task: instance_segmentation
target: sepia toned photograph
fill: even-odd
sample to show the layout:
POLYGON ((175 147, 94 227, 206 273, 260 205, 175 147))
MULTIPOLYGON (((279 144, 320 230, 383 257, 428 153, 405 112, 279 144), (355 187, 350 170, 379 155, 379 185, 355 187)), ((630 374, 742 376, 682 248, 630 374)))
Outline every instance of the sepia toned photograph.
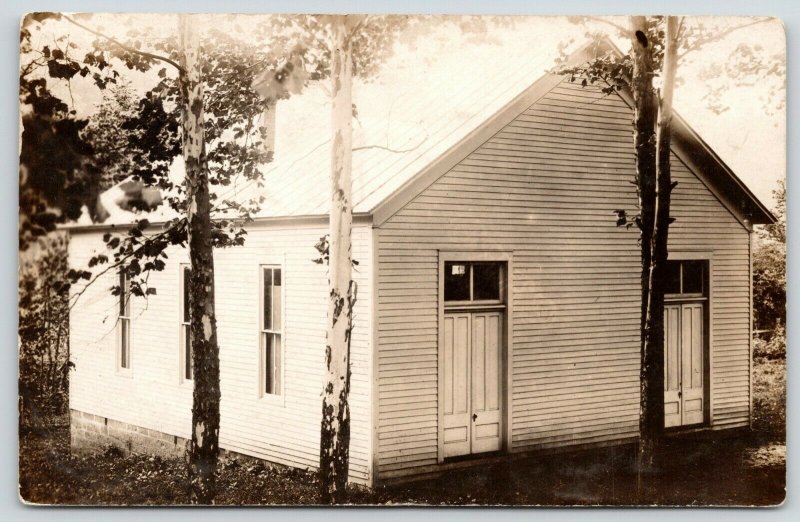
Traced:
POLYGON ((21 18, 19 46, 18 496, 25 505, 138 506, 781 506, 786 499, 786 38, 782 20, 773 17, 647 15, 595 16, 336 14, 85 13, 31 12, 21 18))

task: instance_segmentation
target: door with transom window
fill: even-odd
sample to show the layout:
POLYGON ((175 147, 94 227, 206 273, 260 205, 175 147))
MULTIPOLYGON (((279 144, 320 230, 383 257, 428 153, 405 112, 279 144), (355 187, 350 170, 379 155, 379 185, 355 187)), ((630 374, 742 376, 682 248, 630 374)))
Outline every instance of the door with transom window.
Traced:
POLYGON ((701 424, 705 421, 707 406, 706 393, 708 356, 706 338, 707 291, 708 285, 707 279, 708 269, 707 262, 697 260, 667 262, 667 286, 665 294, 664 321, 664 374, 665 428, 701 424))
POLYGON ((505 278, 506 264, 501 262, 467 261, 445 261, 444 266, 444 304, 442 360, 443 424, 440 434, 443 439, 444 458, 496 451, 502 448, 503 424, 503 365, 506 300, 505 278))

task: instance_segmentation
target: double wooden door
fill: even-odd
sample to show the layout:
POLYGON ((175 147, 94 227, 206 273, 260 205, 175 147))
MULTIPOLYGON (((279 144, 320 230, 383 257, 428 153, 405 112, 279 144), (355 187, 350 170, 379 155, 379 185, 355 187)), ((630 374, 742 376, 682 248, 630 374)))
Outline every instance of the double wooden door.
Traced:
POLYGON ((503 320, 504 312, 496 310, 478 311, 446 312, 444 318, 444 369, 443 396, 444 404, 442 437, 444 441, 444 456, 448 457, 501 450, 502 430, 503 320))
POLYGON ((665 308, 665 365, 664 369, 665 383, 665 428, 703 423, 705 415, 705 339, 704 326, 705 322, 704 305, 701 301, 697 303, 667 304, 665 308))

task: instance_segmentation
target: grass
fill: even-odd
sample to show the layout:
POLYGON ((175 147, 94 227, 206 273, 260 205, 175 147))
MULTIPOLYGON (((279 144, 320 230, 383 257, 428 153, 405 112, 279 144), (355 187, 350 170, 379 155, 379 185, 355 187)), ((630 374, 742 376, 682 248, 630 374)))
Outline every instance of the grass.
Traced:
MULTIPOLYGON (((635 448, 630 445, 551 455, 536 455, 444 474, 437 478, 370 490, 354 487, 349 494, 353 504, 502 505, 630 505, 640 503, 666 505, 776 505, 783 501, 785 493, 785 360, 758 358, 754 366, 754 410, 753 429, 711 433, 703 432, 670 437, 664 442, 660 472, 653 477, 654 493, 641 501, 636 497, 635 448)), ((48 429, 29 430, 20 434, 20 495, 27 502, 50 504, 140 505, 175 505, 189 502, 183 461, 135 454, 124 456, 112 449, 100 455, 81 457, 70 455, 68 426, 64 422, 48 429)), ((316 500, 316 475, 312 472, 223 459, 219 467, 217 503, 225 505, 309 505, 316 500)))
POLYGON ((786 439, 786 362, 784 358, 755 358, 753 368, 753 385, 754 389, 753 406, 753 430, 767 441, 785 443, 786 439))

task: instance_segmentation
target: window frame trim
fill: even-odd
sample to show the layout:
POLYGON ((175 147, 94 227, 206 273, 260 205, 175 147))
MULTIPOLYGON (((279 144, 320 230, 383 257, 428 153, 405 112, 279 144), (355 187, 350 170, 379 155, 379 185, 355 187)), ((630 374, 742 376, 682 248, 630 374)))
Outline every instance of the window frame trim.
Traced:
POLYGON ((115 357, 115 373, 119 376, 129 378, 133 378, 133 344, 132 321, 133 311, 132 307, 133 303, 132 294, 130 294, 130 278, 121 267, 116 273, 118 282, 123 281, 125 285, 120 287, 120 294, 116 298, 115 308, 117 309, 116 342, 115 357), (126 347, 127 351, 128 367, 122 365, 123 342, 123 320, 127 322, 127 342, 126 347), (127 315, 122 315, 120 308, 120 300, 128 299, 125 308, 127 315))
POLYGON ((446 261, 485 262, 497 262, 504 263, 506 268, 505 277, 501 282, 501 293, 505 298, 505 321, 503 339, 504 347, 502 387, 503 385, 503 406, 501 439, 502 443, 500 453, 508 453, 512 449, 512 363, 514 355, 514 306, 513 302, 514 280, 514 250, 484 249, 478 250, 438 249, 437 294, 438 320, 437 348, 438 354, 438 387, 437 416, 438 420, 437 437, 437 462, 444 463, 444 439, 443 435, 444 417, 444 349, 444 319, 446 311, 452 311, 451 307, 445 307, 444 294, 444 269, 446 261))
POLYGON ((497 307, 505 306, 507 289, 504 282, 507 276, 508 265, 508 261, 499 261, 488 259, 470 259, 466 260, 458 259, 447 259, 443 265, 443 271, 448 263, 463 263, 467 265, 469 278, 469 292, 471 299, 467 300, 444 300, 444 287, 442 295, 443 304, 446 309, 497 307), (497 264, 499 267, 499 278, 498 285, 499 299, 484 299, 480 300, 472 299, 474 295, 474 273, 473 266, 476 264, 497 264))
MULTIPOLYGON (((183 322, 184 302, 185 297, 183 279, 184 269, 188 267, 191 272, 191 262, 180 262, 178 265, 178 348, 178 379, 181 386, 193 387, 194 379, 190 379, 186 378, 184 369, 186 362, 185 346, 184 327, 187 323, 183 322)), ((191 316, 188 324, 191 329, 191 316)))
POLYGON ((708 252, 681 251, 674 253, 670 252, 666 263, 675 262, 680 263, 679 276, 679 280, 680 290, 683 291, 683 273, 684 263, 696 261, 703 262, 703 272, 702 277, 703 291, 690 293, 664 293, 664 298, 665 302, 670 302, 691 300, 696 301, 710 301, 711 288, 711 270, 712 254, 708 252))
POLYGON ((256 323, 257 368, 256 396, 260 402, 283 407, 285 406, 286 388, 286 280, 285 258, 268 258, 257 264, 258 275, 257 297, 258 301, 256 323), (280 332, 274 329, 266 330, 263 327, 264 301, 263 297, 264 289, 264 268, 281 269, 281 317, 280 332), (266 363, 266 347, 262 340, 263 333, 279 334, 281 339, 280 348, 280 366, 279 371, 281 388, 278 394, 267 393, 264 387, 266 363))
POLYGON ((704 297, 700 298, 694 298, 679 294, 665 294, 665 303, 695 302, 702 301, 705 306, 705 342, 707 343, 704 364, 708 364, 705 372, 706 388, 704 392, 707 409, 703 424, 703 428, 713 428, 715 424, 714 418, 716 405, 713 391, 716 385, 714 357, 715 351, 715 331, 714 318, 716 302, 715 297, 715 255, 713 250, 688 248, 684 249, 669 250, 668 261, 705 261, 707 270, 705 277, 706 286, 704 297))

